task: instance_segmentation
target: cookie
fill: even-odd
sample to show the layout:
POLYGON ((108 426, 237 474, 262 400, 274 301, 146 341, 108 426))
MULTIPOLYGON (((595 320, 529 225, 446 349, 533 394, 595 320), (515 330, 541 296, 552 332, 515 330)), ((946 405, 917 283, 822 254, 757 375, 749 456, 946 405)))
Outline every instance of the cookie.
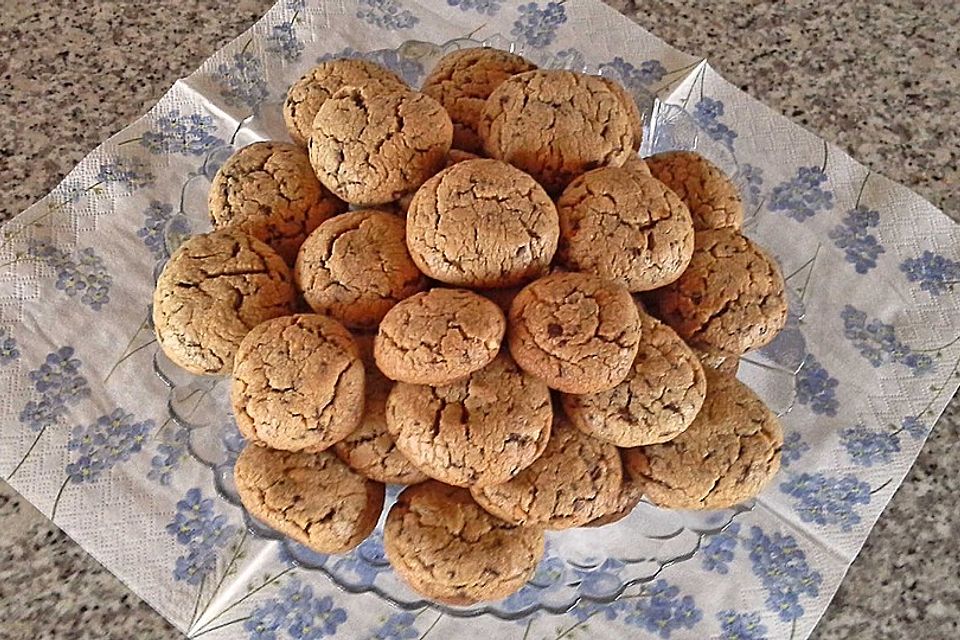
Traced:
POLYGON ((513 286, 538 276, 547 269, 556 249, 559 231, 556 208, 547 193, 527 174, 502 162, 488 159, 476 159, 457 163, 428 180, 414 195, 406 218, 407 242, 411 255, 422 272, 439 281, 456 286, 488 288, 513 286))
POLYGON ((595 393, 609 390, 621 383, 629 373, 638 350, 640 338, 640 326, 637 308, 629 293, 622 285, 605 281, 595 275, 580 273, 558 273, 541 278, 524 288, 514 299, 509 312, 508 331, 509 350, 518 364, 527 372, 545 381, 548 386, 566 393, 595 393))
POLYGON ((621 100, 600 78, 562 70, 538 70, 512 76, 495 89, 486 102, 478 129, 487 156, 508 162, 530 174, 551 193, 558 193, 575 177, 589 170, 608 165, 621 166, 633 151, 634 133, 630 118, 621 100))
POLYGON ((384 548, 391 566, 414 590, 434 600, 455 605, 468 605, 480 601, 501 599, 520 589, 533 574, 544 552, 544 536, 542 530, 511 525, 491 516, 477 505, 467 490, 431 481, 409 487, 402 492, 388 514, 384 528, 384 548))
POLYGON ((644 493, 649 500, 662 507, 684 509, 716 509, 729 507, 755 497, 779 470, 783 435, 778 419, 751 390, 735 378, 706 368, 707 395, 701 411, 691 426, 671 442, 624 450, 624 459, 627 472, 644 484, 644 493))
POLYGON ((158 343, 168 358, 191 373, 215 375, 226 374, 232 370, 235 355, 242 340, 251 329, 266 320, 291 313, 294 306, 295 293, 289 269, 283 259, 268 245, 236 229, 227 228, 191 237, 180 246, 163 268, 153 295, 152 317, 158 343))
POLYGON ((309 158, 320 181, 341 199, 358 206, 368 206, 389 203, 416 189, 444 165, 451 145, 453 127, 449 117, 441 105, 432 98, 423 94, 409 91, 381 92, 367 84, 360 87, 344 87, 325 101, 317 113, 308 145, 309 158))
POLYGON ((738 355, 714 350, 707 350, 693 349, 704 368, 708 367, 728 375, 736 376, 739 369, 740 360, 738 355))
POLYGON ((697 349, 738 354, 769 343, 785 325, 787 313, 787 304, 784 281, 778 264, 751 240, 731 229, 718 229, 696 233, 694 254, 687 269, 679 279, 649 296, 651 313, 670 325, 686 342, 697 349))
POLYGON ((620 447, 629 447, 664 442, 672 439, 689 427, 702 406, 706 390, 706 384, 703 369, 697 356, 671 328, 640 311, 641 341, 631 369, 625 380, 609 391, 593 394, 578 395, 562 394, 561 401, 565 412, 572 424, 583 432, 620 447))
POLYGON ((697 231, 722 228, 730 228, 738 230, 742 227, 744 215, 742 199, 738 189, 723 172, 703 156, 691 151, 672 151, 649 156, 645 161, 652 175, 676 193, 688 207, 692 216, 694 226, 697 231))
MULTIPOLYGON (((583 526, 590 527, 600 527, 617 522, 629 516, 641 501, 643 497, 643 483, 633 477, 623 469, 621 484, 616 496, 605 513, 591 520, 583 526)), ((620 454, 623 463, 623 449, 620 454)))
MULTIPOLYGON (((451 148, 443 168, 448 168, 456 164, 467 160, 476 159, 481 157, 473 153, 453 148, 451 148)), ((408 212, 410 204, 416 192, 411 192, 400 197, 395 204, 399 210, 404 216, 408 212)))
POLYGON ((424 289, 427 281, 411 258, 406 246, 404 220, 384 211, 368 209, 349 212, 324 222, 303 243, 296 262, 294 278, 308 305, 318 313, 328 314, 352 328, 375 328, 390 308, 398 302, 424 289))
POLYGON ((544 383, 522 372, 507 355, 501 354, 484 368, 457 382, 437 387, 396 383, 388 398, 386 414, 388 430, 395 437, 398 448, 424 473, 447 484, 462 486, 480 486, 506 481, 518 474, 540 456, 550 436, 552 413, 549 391, 544 383))
POLYGON ((543 456, 513 479, 504 483, 472 488, 471 492, 478 504, 493 515, 513 524, 529 526, 541 526, 548 529, 563 529, 581 526, 608 513, 618 497, 622 483, 622 465, 617 448, 580 432, 561 419, 557 419, 543 456))
POLYGON ((454 125, 453 146, 471 152, 481 152, 482 146, 477 129, 487 97, 505 80, 518 73, 534 70, 536 66, 519 55, 492 48, 468 48, 454 51, 441 58, 422 84, 421 91, 437 100, 447 111, 454 125))
POLYGON ((375 343, 375 357, 378 366, 388 378, 412 384, 444 385, 463 378, 489 364, 499 352, 506 325, 505 314, 492 302, 468 290, 436 288, 408 298, 391 309, 380 323, 375 343))
POLYGON ((244 338, 236 355, 231 390, 231 403, 238 428, 247 440, 277 449, 319 451, 326 449, 352 432, 358 426, 363 410, 364 386, 364 367, 354 340, 341 324, 328 317, 312 314, 300 314, 277 318, 258 325, 244 338))
POLYGON ((630 154, 626 162, 622 166, 621 168, 636 174, 652 177, 652 173, 644 160, 638 154, 630 154))
POLYGON ((618 82, 610 78, 599 76, 609 90, 617 96, 621 103, 628 117, 632 136, 632 147, 634 151, 638 151, 641 147, 643 134, 643 117, 637 104, 633 96, 618 82))
POLYGON ((210 215, 214 228, 235 227, 273 247, 290 266, 294 263, 299 248, 309 233, 325 220, 346 210, 346 205, 323 187, 317 179, 305 152, 295 145, 281 142, 257 142, 242 148, 233 154, 218 170, 211 183, 208 201, 210 215))
POLYGON ((605 167, 588 172, 577 178, 565 189, 557 202, 560 225, 560 239, 557 256, 560 262, 573 271, 585 271, 622 284, 634 292, 659 288, 677 279, 689 263, 694 248, 694 231, 689 211, 676 195, 656 179, 615 167, 605 167))
POLYGON ((342 553, 360 544, 373 530, 383 509, 384 485, 362 477, 329 452, 287 452, 249 444, 239 455, 234 468, 234 476, 237 492, 244 507, 252 516, 281 533, 319 553, 342 553))
POLYGON ((322 62, 309 71, 290 87, 283 106, 283 118, 291 139, 298 145, 306 146, 310 136, 315 116, 324 102, 343 87, 367 85, 378 91, 402 91, 410 88, 393 72, 375 63, 360 59, 341 58, 322 62))
POLYGON ((356 334, 354 339, 359 348, 365 371, 364 409, 359 426, 345 438, 333 445, 333 450, 340 459, 353 469, 365 477, 379 482, 399 484, 413 484, 427 480, 428 476, 419 471, 397 448, 393 437, 386 427, 386 401, 393 383, 383 375, 374 363, 373 348, 373 336, 369 334, 356 334))

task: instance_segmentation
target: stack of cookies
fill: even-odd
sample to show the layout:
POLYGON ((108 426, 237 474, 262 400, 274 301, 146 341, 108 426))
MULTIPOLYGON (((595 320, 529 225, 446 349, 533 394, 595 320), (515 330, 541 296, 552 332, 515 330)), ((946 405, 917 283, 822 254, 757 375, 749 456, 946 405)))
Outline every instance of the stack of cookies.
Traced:
POLYGON ((209 202, 214 231, 188 239, 171 257, 157 283, 153 310, 158 342, 169 358, 194 374, 232 374, 231 398, 237 424, 249 443, 235 464, 236 487, 250 514, 320 553, 339 553, 355 547, 374 529, 383 509, 385 483, 409 485, 390 509, 384 531, 385 551, 396 572, 418 591, 440 602, 462 604, 504 597, 523 586, 542 557, 545 530, 602 526, 626 517, 642 498, 667 509, 725 508, 754 497, 779 469, 782 433, 776 418, 758 397, 735 378, 739 356, 772 340, 786 320, 785 284, 775 261, 739 231, 744 217, 740 195, 727 176, 695 152, 673 152, 640 159, 641 117, 629 93, 610 79, 537 67, 518 55, 492 49, 466 49, 444 56, 417 93, 387 69, 363 60, 330 60, 315 67, 290 88, 283 112, 292 142, 260 142, 241 149, 222 166, 212 183, 209 202))

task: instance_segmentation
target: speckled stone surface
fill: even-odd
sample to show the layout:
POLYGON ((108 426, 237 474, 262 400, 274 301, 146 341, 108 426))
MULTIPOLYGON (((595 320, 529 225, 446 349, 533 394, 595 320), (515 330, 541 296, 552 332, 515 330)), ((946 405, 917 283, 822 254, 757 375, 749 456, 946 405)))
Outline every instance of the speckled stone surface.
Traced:
MULTIPOLYGON (((912 188, 960 220, 960 133, 955 116, 960 110, 960 4, 943 0, 849 0, 845 2, 741 0, 657 0, 641 2, 606 0, 645 27, 686 52, 707 56, 720 72, 749 93, 835 143, 872 168, 912 188)), ((0 220, 11 217, 53 188, 66 172, 101 141, 140 115, 175 81, 256 20, 271 4, 270 0, 155 0, 149 3, 115 0, 31 3, 8 0, 0 3, 0 192, 0 220)), ((955 542, 960 533, 960 404, 955 400, 934 430, 917 463, 879 521, 813 637, 822 640, 844 638, 955 638, 960 632, 960 549, 955 542)), ((0 639, 177 638, 181 635, 0 481, 0 639)))

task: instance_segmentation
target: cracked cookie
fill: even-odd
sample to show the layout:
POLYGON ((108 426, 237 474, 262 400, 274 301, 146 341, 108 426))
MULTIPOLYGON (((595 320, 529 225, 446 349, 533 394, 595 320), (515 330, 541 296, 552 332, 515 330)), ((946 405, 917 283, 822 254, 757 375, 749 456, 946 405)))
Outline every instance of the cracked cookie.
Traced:
POLYGON ((620 99, 600 78, 561 70, 538 70, 515 75, 501 83, 488 98, 480 121, 479 132, 487 155, 510 163, 531 175, 551 193, 558 193, 575 177, 589 170, 607 165, 621 166, 633 152, 633 130, 629 116, 620 99))
POLYGON ((558 273, 536 280, 521 291, 514 299, 509 312, 508 331, 509 350, 518 364, 527 372, 545 381, 548 386, 566 393, 595 393, 612 389, 624 380, 631 369, 641 337, 638 310, 628 291, 621 285, 603 280, 595 275, 582 273, 558 273))
POLYGON ((361 543, 373 530, 383 509, 385 485, 367 479, 355 472, 330 452, 288 452, 248 444, 238 457, 234 469, 234 476, 237 492, 245 509, 253 516, 270 527, 319 553, 343 553, 361 543))
POLYGON ((544 527, 548 529, 563 529, 581 526, 608 513, 617 501, 622 484, 622 465, 617 447, 584 434, 558 417, 544 452, 533 464, 510 481, 470 489, 478 504, 493 515, 513 524, 544 527))
POLYGON ((247 440, 277 449, 321 451, 345 437, 357 427, 363 412, 364 370, 356 344, 347 330, 333 318, 312 314, 300 314, 277 318, 258 325, 244 338, 236 355, 231 392, 231 401, 238 428, 247 440))
MULTIPOLYGON (((454 165, 467 160, 476 159, 481 157, 470 152, 452 148, 448 154, 443 168, 448 168, 454 165)), ((404 195, 397 200, 395 204, 402 214, 406 215, 409 209, 411 203, 416 192, 412 192, 404 195)))
POLYGON ((342 58, 322 62, 309 71, 290 87, 283 106, 283 118, 291 139, 297 144, 305 147, 310 137, 315 117, 323 103, 340 89, 346 86, 370 85, 376 91, 404 91, 410 88, 393 72, 375 63, 366 60, 342 58))
POLYGON ((676 193, 688 207, 692 216, 694 227, 698 231, 728 227, 739 231, 743 223, 744 214, 742 200, 738 189, 723 172, 703 156, 691 151, 670 151, 647 157, 645 161, 651 174, 676 193))
POLYGON ((677 279, 689 263, 694 248, 694 230, 688 209, 675 194, 656 179, 615 167, 604 167, 580 175, 564 190, 557 202, 560 225, 560 237, 557 258, 571 270, 589 272, 624 285, 632 292, 651 290, 665 285, 677 279))
POLYGON ((707 369, 707 395, 701 411, 690 427, 670 442, 625 450, 624 457, 627 472, 643 483, 645 496, 660 507, 683 509, 716 509, 729 507, 755 497, 779 470, 783 435, 778 419, 750 389, 735 378, 707 369))
POLYGON ((153 295, 153 322, 158 343, 164 352, 173 362, 192 373, 213 375, 226 374, 232 370, 235 355, 241 342, 250 330, 266 320, 291 313, 294 306, 295 293, 289 269, 281 257, 268 245, 236 229, 227 228, 191 237, 180 246, 163 268, 153 295))
MULTIPOLYGON (((624 465, 619 491, 607 510, 604 514, 590 521, 582 526, 589 527, 600 527, 620 521, 630 515, 643 498, 643 484, 626 472, 624 465)), ((623 457, 623 450, 620 450, 621 463, 625 465, 623 457)))
POLYGON ((364 407, 359 426, 345 438, 333 445, 333 450, 342 461, 365 477, 379 482, 401 484, 413 484, 427 480, 428 476, 419 471, 397 448, 393 437, 386 427, 386 401, 393 384, 375 365, 373 353, 373 336, 368 334, 355 334, 354 339, 359 348, 365 371, 364 407))
POLYGON ((479 601, 500 599, 520 589, 534 573, 544 551, 544 535, 541 529, 514 526, 492 516, 478 506, 467 490, 430 481, 409 487, 402 492, 388 514, 384 528, 384 548, 391 566, 414 590, 434 600, 455 605, 468 605, 479 601))
POLYGON ((561 400, 564 411, 574 426, 583 432, 620 447, 629 447, 664 442, 672 439, 689 427, 703 404, 706 388, 703 369, 696 355, 669 327, 641 311, 640 316, 641 338, 638 351, 630 371, 625 380, 609 391, 593 394, 578 395, 562 394, 561 400))
POLYGON ((731 229, 716 229, 696 233, 694 254, 687 269, 679 279, 649 295, 652 313, 672 327, 689 345, 701 350, 741 354, 752 348, 759 347, 771 342, 786 322, 787 310, 784 281, 778 264, 751 240, 731 229))
POLYGON ((444 165, 451 145, 453 126, 447 113, 437 101, 427 95, 410 91, 380 92, 368 85, 358 87, 344 87, 324 102, 317 113, 308 145, 310 161, 321 182, 340 198, 354 205, 365 206, 389 203, 416 189, 444 165))
POLYGON ((544 383, 522 372, 507 355, 501 354, 485 367, 458 382, 438 387, 397 383, 388 397, 386 415, 388 428, 396 440, 398 448, 423 472, 440 481, 457 486, 479 486, 507 481, 535 461, 543 451, 550 436, 552 410, 549 391, 544 383))
POLYGON ((470 291, 455 289, 436 288, 426 292, 415 295, 399 303, 388 312, 380 324, 375 342, 375 356, 377 364, 388 378, 412 384, 444 385, 463 378, 489 364, 497 356, 506 327, 505 315, 494 303, 470 291))
POLYGON ((618 82, 610 78, 600 76, 596 76, 600 78, 611 92, 615 94, 622 104, 630 124, 632 144, 633 151, 639 151, 642 143, 643 133, 643 117, 637 104, 633 96, 618 82))
POLYGON ((453 147, 476 153, 482 151, 482 143, 476 130, 487 98, 504 80, 516 74, 537 69, 535 65, 518 55, 496 49, 483 47, 456 50, 441 58, 423 83, 421 91, 435 99, 448 111, 454 126, 453 147))
POLYGON ((211 183, 208 201, 210 215, 215 228, 233 226, 272 246, 290 266, 294 263, 299 248, 309 233, 325 220, 346 210, 346 205, 323 187, 317 179, 306 153, 296 145, 279 142, 257 142, 237 150, 218 170, 211 183))
POLYGON ((631 154, 627 160, 622 166, 621 168, 632 173, 650 177, 652 177, 652 173, 644 160, 638 154, 631 154))
POLYGON ((368 209, 349 212, 322 223, 303 243, 295 265, 294 278, 308 305, 316 312, 330 315, 351 328, 374 328, 394 304, 426 288, 426 280, 411 258, 406 246, 404 221, 395 215, 377 210, 368 209))
POLYGON ((507 287, 522 283, 543 273, 548 267, 556 249, 559 231, 556 207, 547 194, 529 175, 498 160, 476 159, 458 163, 428 180, 415 194, 407 213, 407 243, 414 261, 425 274, 444 283, 468 287, 507 287))

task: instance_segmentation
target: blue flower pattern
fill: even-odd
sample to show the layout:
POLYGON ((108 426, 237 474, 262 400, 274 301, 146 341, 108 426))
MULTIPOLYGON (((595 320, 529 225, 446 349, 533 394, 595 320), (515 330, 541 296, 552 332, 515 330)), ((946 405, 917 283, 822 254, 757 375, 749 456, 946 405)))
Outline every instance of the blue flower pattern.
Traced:
POLYGON ((393 614, 386 619, 381 626, 376 629, 373 636, 374 640, 414 640, 418 638, 420 634, 413 626, 416 620, 416 615, 409 612, 401 612, 393 614))
POLYGON ((659 60, 647 60, 636 66, 618 55, 609 62, 600 65, 601 72, 610 72, 629 90, 634 93, 647 92, 650 87, 663 79, 667 72, 659 60))
POLYGON ((359 8, 356 14, 357 18, 385 30, 402 30, 411 28, 419 23, 419 18, 409 11, 403 8, 399 0, 359 0, 359 8))
POLYGON ((34 386, 34 390, 39 394, 39 399, 28 401, 19 415, 19 421, 33 431, 38 432, 59 422, 61 418, 67 415, 69 408, 90 395, 90 388, 86 378, 80 374, 81 361, 75 355, 73 347, 65 346, 47 355, 43 364, 37 369, 29 372, 29 377, 34 386))
POLYGON ((729 569, 729 563, 734 559, 734 552, 737 546, 740 527, 740 523, 732 523, 720 533, 712 536, 702 550, 702 564, 705 569, 725 576, 729 569))
POLYGON ((913 438, 918 440, 926 437, 930 430, 930 426, 922 421, 919 416, 907 416, 902 419, 901 426, 901 430, 907 433, 913 438))
POLYGON ((800 601, 803 596, 815 597, 819 595, 819 589, 822 582, 822 575, 811 568, 806 559, 806 555, 793 536, 775 532, 767 535, 759 526, 751 527, 750 538, 743 542, 744 547, 749 550, 749 558, 754 575, 759 578, 764 589, 767 593, 766 605, 768 609, 778 614, 781 620, 788 622, 798 619, 803 615, 804 609, 800 601))
POLYGON ((187 455, 186 451, 189 432, 186 428, 179 428, 174 431, 169 441, 160 443, 157 447, 155 454, 151 459, 151 468, 148 474, 148 478, 164 486, 170 485, 173 473, 180 465, 187 455))
POLYGON ((635 607, 623 618, 626 623, 646 630, 663 638, 669 638, 674 630, 691 629, 703 618, 703 613, 696 605, 694 598, 689 595, 682 595, 679 588, 659 578, 653 585, 646 590, 646 597, 637 599, 635 607))
POLYGON ((452 7, 458 7, 461 11, 465 11, 473 10, 482 15, 493 16, 497 14, 501 8, 501 4, 503 0, 447 0, 447 4, 452 7))
POLYGON ((778 185, 772 191, 768 205, 771 211, 782 212, 792 219, 802 222, 821 211, 829 210, 833 205, 833 193, 823 187, 828 179, 823 169, 815 166, 799 167, 796 177, 778 185))
POLYGON ((763 169, 748 163, 744 163, 740 168, 738 174, 738 181, 741 185, 747 201, 754 207, 759 206, 763 181, 763 169))
POLYGON ((812 355, 808 355, 805 360, 795 379, 796 397, 798 402, 804 405, 809 405, 811 410, 815 413, 821 415, 835 416, 839 405, 836 395, 836 390, 839 383, 837 379, 832 377, 812 355))
POLYGON ((840 440, 852 462, 859 466, 870 467, 890 463, 896 454, 900 452, 900 441, 897 433, 871 430, 862 425, 843 429, 840 433, 840 440))
POLYGON ((230 62, 219 64, 214 75, 220 79, 223 96, 228 105, 257 109, 267 98, 268 92, 262 60, 252 52, 244 50, 234 55, 230 62))
POLYGON ((920 289, 935 297, 947 290, 952 290, 953 286, 960 281, 960 262, 949 259, 941 255, 926 250, 918 257, 907 259, 900 266, 900 271, 904 273, 909 282, 920 282, 920 289))
POLYGON ((177 504, 173 520, 167 525, 166 530, 175 539, 178 544, 186 548, 186 553, 177 558, 173 572, 174 579, 192 585, 198 585, 216 570, 220 550, 226 547, 236 534, 237 529, 227 521, 228 517, 215 513, 213 499, 204 498, 199 488, 191 488, 177 504))
POLYGON ((0 327, 0 366, 6 366, 17 360, 20 356, 20 352, 15 338, 8 334, 8 330, 4 327, 0 327))
POLYGON ((851 305, 847 305, 841 313, 841 317, 844 323, 844 334, 872 366, 877 367, 889 362, 899 363, 911 369, 915 376, 930 372, 933 367, 933 358, 927 354, 916 352, 897 338, 894 326, 875 319, 868 321, 865 312, 857 309, 851 305))
POLYGON ((717 613, 717 618, 721 625, 721 634, 719 640, 767 640, 767 627, 762 624, 760 616, 756 613, 746 612, 739 612, 731 610, 724 610, 717 613))
POLYGON ((878 257, 886 251, 870 230, 877 227, 879 223, 880 215, 877 211, 858 206, 846 213, 841 223, 829 232, 828 236, 837 247, 844 250, 845 260, 853 265, 857 273, 864 274, 876 266, 878 257))
MULTIPOLYGON (((159 260, 165 257, 166 251, 164 240, 166 227, 170 219, 174 217, 173 206, 153 199, 144 211, 144 225, 137 231, 137 235, 155 258, 159 260)), ((185 218, 179 216, 172 224, 171 233, 185 236, 190 233, 189 225, 185 218)))
POLYGON ((383 543, 383 537, 381 532, 375 531, 354 550, 336 562, 335 569, 339 575, 351 575, 356 585, 369 586, 373 584, 379 574, 389 570, 383 543))
POLYGON ((281 59, 287 62, 297 62, 302 56, 305 45, 296 32, 295 21, 284 23, 276 25, 272 28, 271 32, 266 38, 266 51, 279 55, 281 59))
POLYGON ((153 420, 136 421, 132 414, 118 407, 113 412, 99 417, 95 424, 75 427, 68 441, 67 448, 75 457, 66 467, 66 472, 70 481, 76 484, 95 482, 103 472, 107 471, 117 464, 129 460, 131 456, 141 451, 146 440, 155 425, 153 420))
POLYGON ((250 640, 278 640, 283 637, 293 640, 317 640, 335 635, 337 630, 348 618, 345 610, 335 606, 331 596, 315 597, 312 586, 303 584, 298 578, 292 578, 282 589, 279 595, 262 603, 255 608, 243 626, 250 640))
POLYGON ((812 522, 820 526, 839 526, 842 531, 849 531, 862 520, 857 511, 857 506, 869 504, 871 499, 870 485, 854 476, 831 477, 821 473, 803 473, 791 477, 780 484, 780 490, 795 500, 794 507, 803 522, 812 522))
POLYGON ((693 118, 710 137, 720 142, 731 149, 738 134, 719 120, 724 115, 725 109, 723 101, 704 97, 694 107, 693 118))
POLYGON ((799 432, 794 431, 785 436, 781 451, 781 464, 785 469, 801 458, 810 449, 810 445, 803 440, 799 432))
POLYGON ((109 292, 113 279, 108 273, 101 257, 97 255, 93 248, 85 248, 73 255, 69 254, 47 242, 33 242, 28 250, 28 254, 51 265, 57 272, 56 288, 70 297, 80 296, 80 301, 95 311, 99 311, 110 301, 109 292))
POLYGON ((553 43, 558 28, 567 21, 566 11, 562 2, 552 1, 544 4, 542 8, 539 3, 535 2, 519 5, 518 10, 519 14, 513 25, 511 35, 526 45, 536 48, 543 48, 553 43))
POLYGON ((140 141, 142 146, 156 154, 178 154, 202 156, 215 147, 225 144, 223 140, 214 135, 215 127, 212 117, 196 114, 181 115, 179 111, 175 109, 158 118, 156 122, 156 130, 145 132, 140 141))

